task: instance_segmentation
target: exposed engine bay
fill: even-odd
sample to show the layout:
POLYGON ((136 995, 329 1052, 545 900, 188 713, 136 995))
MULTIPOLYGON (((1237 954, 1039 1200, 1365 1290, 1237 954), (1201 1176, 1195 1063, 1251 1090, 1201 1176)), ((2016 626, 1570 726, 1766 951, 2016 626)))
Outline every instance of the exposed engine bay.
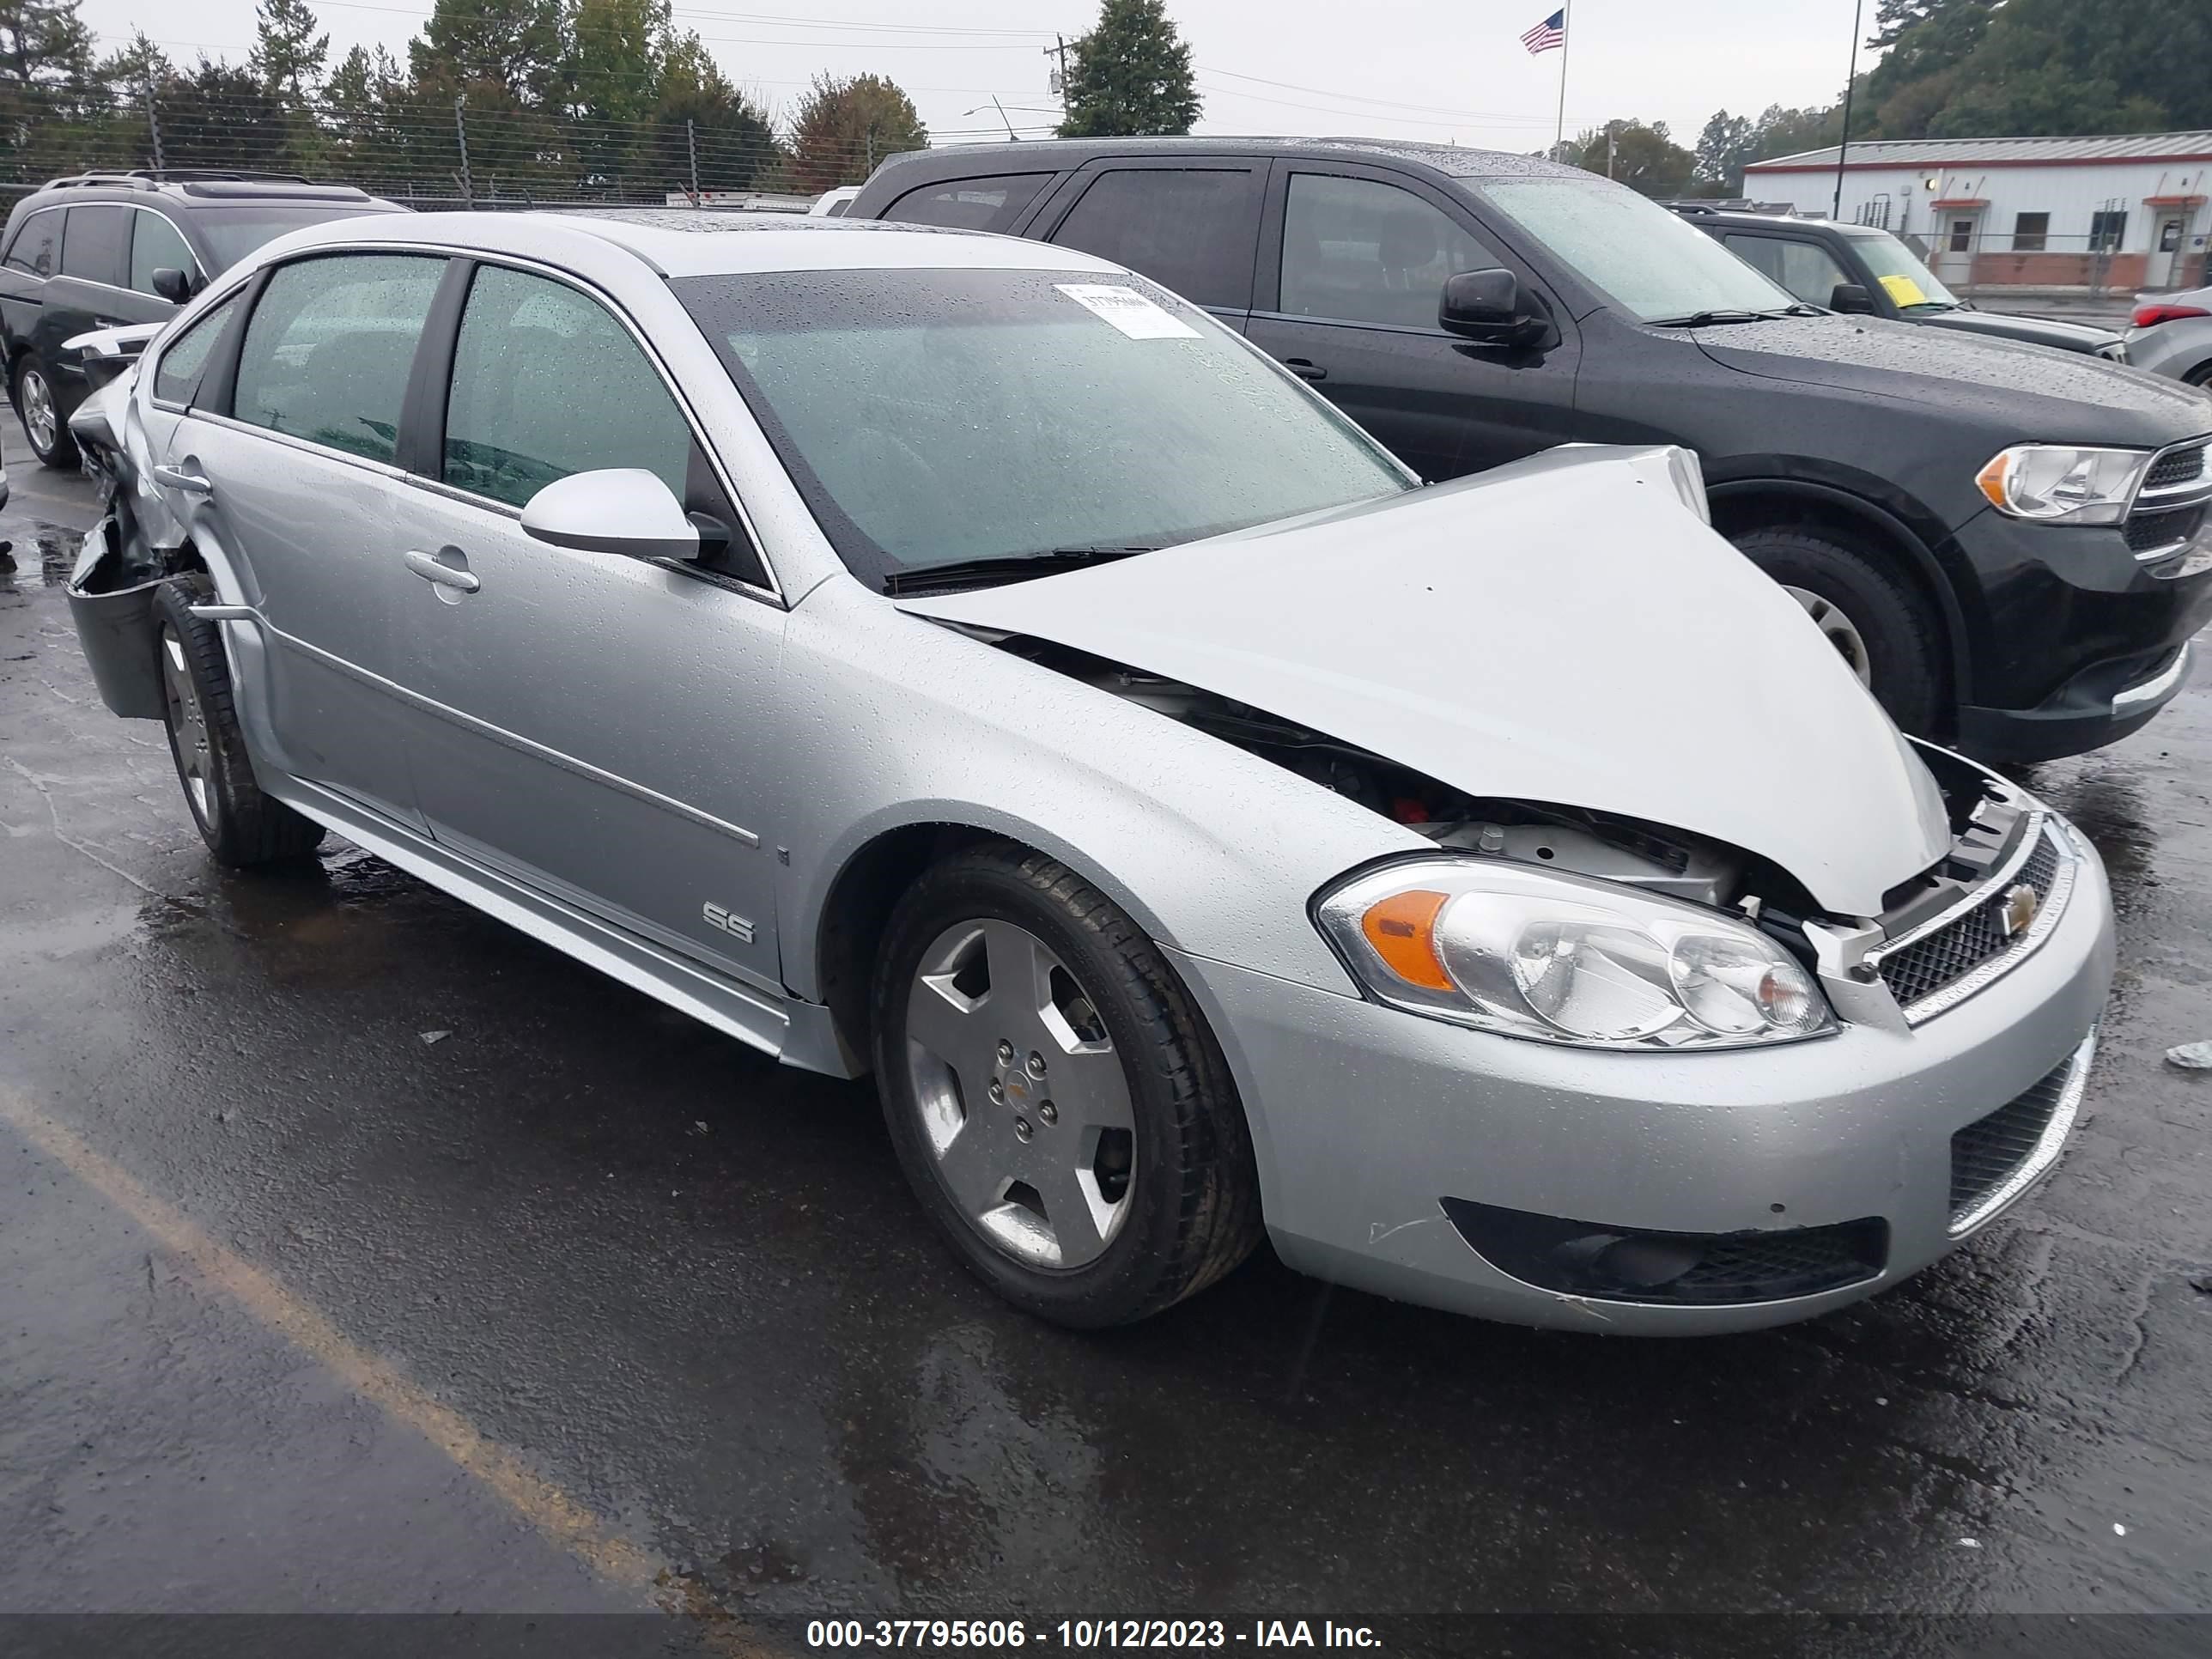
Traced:
MULTIPOLYGON (((1803 921, 1826 918, 1799 881, 1771 862, 1717 842, 1617 815, 1567 805, 1472 796, 1376 754, 1206 690, 1035 638, 1004 635, 995 641, 1003 648, 1234 744, 1347 799, 1449 849, 1553 867, 1744 915, 1794 952, 1812 959, 1803 921)), ((1922 749, 1942 793, 1955 842, 1951 858, 1887 896, 1881 932, 1893 936, 1954 903, 2008 851, 2027 818, 1984 773, 1943 750, 1922 749)))

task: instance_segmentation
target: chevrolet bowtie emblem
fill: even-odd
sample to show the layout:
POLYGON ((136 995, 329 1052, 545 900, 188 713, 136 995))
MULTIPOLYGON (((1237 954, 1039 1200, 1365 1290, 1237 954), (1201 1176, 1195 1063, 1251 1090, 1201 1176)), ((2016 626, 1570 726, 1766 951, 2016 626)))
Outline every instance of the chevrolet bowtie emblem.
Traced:
POLYGON ((2039 910, 2041 898, 2035 889, 2026 884, 2019 884, 2010 888, 2003 896, 2001 914, 2001 923, 2004 935, 2008 939, 2019 936, 2031 926, 2039 910))

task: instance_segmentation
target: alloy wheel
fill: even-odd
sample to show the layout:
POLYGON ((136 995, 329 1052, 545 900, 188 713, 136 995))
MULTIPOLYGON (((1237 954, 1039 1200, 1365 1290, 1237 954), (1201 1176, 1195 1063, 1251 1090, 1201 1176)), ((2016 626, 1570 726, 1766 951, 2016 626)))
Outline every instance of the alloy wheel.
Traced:
POLYGON ((20 388, 22 418, 32 446, 42 457, 54 447, 58 428, 58 416, 52 389, 42 373, 35 368, 24 371, 20 388))
POLYGON ((936 1176, 964 1218, 1000 1251, 1031 1267, 1066 1270, 1085 1267, 1104 1253, 1130 1213, 1135 1118, 1123 1063, 1090 998, 1052 949, 1018 924, 977 919, 946 928, 930 944, 908 989, 904 1030, 912 1093, 936 1176))
POLYGON ((167 720, 179 773, 195 816, 204 829, 213 831, 219 806, 212 782, 213 761, 207 720, 182 644, 173 630, 165 628, 161 635, 161 666, 167 720))
POLYGON ((1786 586, 1784 591, 1796 599, 1861 682, 1870 688, 1872 680, 1870 656, 1864 637, 1850 617, 1830 600, 1803 588, 1786 586))

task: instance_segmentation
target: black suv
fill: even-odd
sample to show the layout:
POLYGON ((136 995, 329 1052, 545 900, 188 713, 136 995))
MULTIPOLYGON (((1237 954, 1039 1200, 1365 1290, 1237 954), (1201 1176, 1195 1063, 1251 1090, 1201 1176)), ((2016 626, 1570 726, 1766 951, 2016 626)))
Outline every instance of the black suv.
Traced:
MULTIPOLYGON (((2197 392, 2100 361, 1807 305, 1658 204, 1585 172, 1512 155, 1364 141, 1171 138, 986 144, 903 155, 877 169, 847 216, 966 226, 1076 246, 1133 267, 1202 305, 1313 384, 1430 480, 1455 477, 1568 441, 1686 444, 1702 458, 1715 525, 1797 597, 1901 724, 1994 758, 2034 759, 2087 750, 2136 730, 2185 683, 2190 638, 2212 613, 2212 538, 2201 538, 2212 495, 2212 405, 2197 392)), ((1726 665, 1685 662, 1683 672, 1726 672, 1726 665)))
POLYGON ((222 172, 149 171, 83 173, 52 180, 15 204, 0 240, 0 345, 5 349, 8 392, 37 458, 50 466, 69 466, 77 459, 66 422, 90 387, 69 339, 100 327, 165 321, 210 278, 263 243, 293 229, 337 217, 406 210, 349 186, 316 184, 295 176, 222 172))
POLYGON ((1865 314, 2098 356, 2116 362, 2127 362, 2126 339, 2113 329, 2037 317, 1984 311, 1955 295, 1908 246, 1883 228, 1807 217, 1725 209, 1692 203, 1671 203, 1672 209, 1801 300, 1842 313, 1865 314))

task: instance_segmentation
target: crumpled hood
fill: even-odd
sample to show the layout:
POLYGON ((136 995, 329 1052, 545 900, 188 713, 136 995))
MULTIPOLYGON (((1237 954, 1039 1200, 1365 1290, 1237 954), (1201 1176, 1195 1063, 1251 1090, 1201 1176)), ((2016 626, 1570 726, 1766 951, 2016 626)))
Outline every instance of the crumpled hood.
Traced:
POLYGON ((1769 858, 1796 876, 1830 912, 1876 915, 1885 891, 1933 865, 1949 846, 1948 822, 1933 777, 1796 605, 1684 505, 1669 469, 1669 450, 1568 447, 1453 484, 1097 566, 983 590, 896 602, 917 615, 1049 641, 1205 689, 1364 748, 1471 793, 1604 810, 1713 838, 1769 858))
POLYGON ((1868 317, 1820 316, 1718 325, 1694 331, 1696 342, 1710 358, 1727 368, 1765 378, 1842 389, 1930 406, 1949 419, 1972 419, 2003 435, 2003 441, 2078 441, 2156 447, 2201 434, 2212 426, 2202 395, 2178 382, 2130 369, 2080 351, 2063 351, 1962 331, 1868 317))

